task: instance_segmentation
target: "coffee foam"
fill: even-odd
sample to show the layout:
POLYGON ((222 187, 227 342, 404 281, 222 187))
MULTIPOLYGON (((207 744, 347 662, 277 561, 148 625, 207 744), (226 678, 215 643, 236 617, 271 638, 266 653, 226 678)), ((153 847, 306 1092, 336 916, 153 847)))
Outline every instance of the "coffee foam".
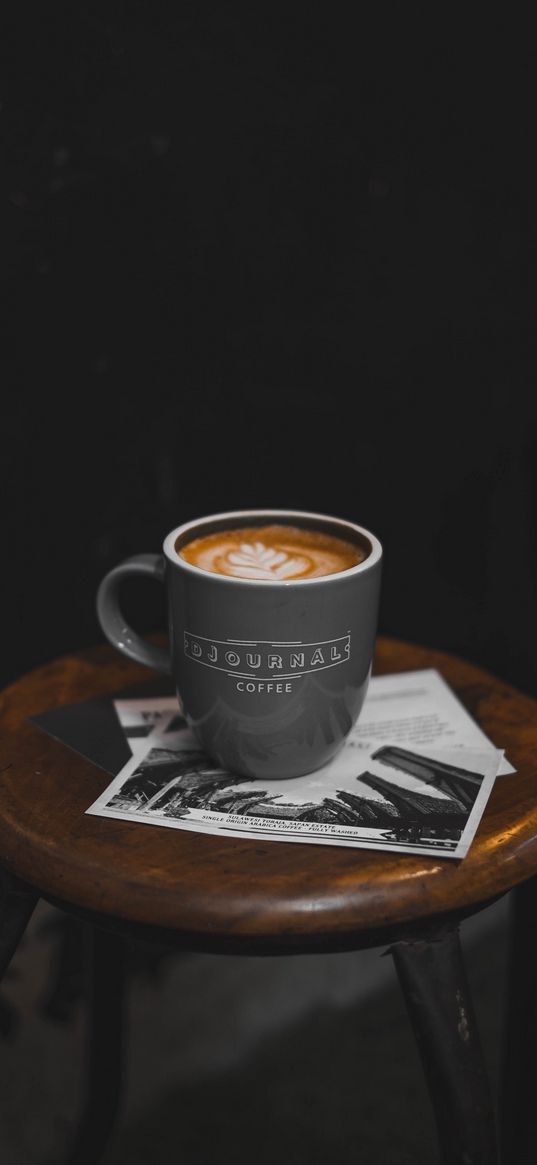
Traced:
POLYGON ((319 577, 343 571, 359 564, 366 556, 365 550, 349 542, 319 530, 274 524, 270 525, 217 531, 204 537, 196 538, 184 546, 177 547, 177 551, 184 560, 202 569, 229 577, 275 582, 319 577))

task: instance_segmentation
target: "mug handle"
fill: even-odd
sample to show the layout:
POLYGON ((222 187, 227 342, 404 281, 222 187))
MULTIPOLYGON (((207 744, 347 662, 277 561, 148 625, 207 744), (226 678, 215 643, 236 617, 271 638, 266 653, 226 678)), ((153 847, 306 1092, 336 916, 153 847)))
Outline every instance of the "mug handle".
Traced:
POLYGON ((122 614, 119 602, 119 591, 122 580, 133 575, 148 577, 164 582, 165 562, 163 555, 143 554, 129 558, 111 570, 103 579, 97 592, 97 614, 102 630, 112 645, 127 657, 165 674, 171 674, 171 661, 169 651, 148 642, 127 624, 122 614))

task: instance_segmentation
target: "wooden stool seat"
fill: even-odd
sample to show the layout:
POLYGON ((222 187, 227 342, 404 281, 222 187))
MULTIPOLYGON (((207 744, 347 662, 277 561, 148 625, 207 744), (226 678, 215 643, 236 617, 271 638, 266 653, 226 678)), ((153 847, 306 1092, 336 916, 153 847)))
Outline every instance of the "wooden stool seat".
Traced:
POLYGON ((30 723, 27 718, 50 708, 108 694, 149 678, 146 671, 103 646, 62 658, 20 679, 3 694, 0 755, 0 862, 7 871, 39 889, 40 894, 98 915, 177 932, 217 949, 219 944, 280 949, 337 949, 353 942, 353 936, 465 911, 500 894, 537 872, 537 703, 477 667, 446 654, 397 641, 379 640, 375 670, 380 673, 437 667, 497 747, 504 748, 518 772, 499 778, 467 858, 461 861, 334 847, 222 838, 85 815, 85 811, 111 779, 108 775, 30 723))
POLYGON ((28 718, 55 707, 108 695, 147 680, 148 672, 102 647, 65 657, 22 678, 3 694, 0 716, 0 978, 10 963, 39 895, 90 921, 91 971, 88 986, 88 1092, 65 1165, 97 1165, 113 1128, 121 1092, 122 1040, 126 968, 124 935, 195 948, 266 954, 363 948, 369 944, 389 943, 420 1054, 435 1114, 443 1165, 499 1165, 495 1112, 462 956, 458 925, 461 919, 514 886, 515 921, 504 1067, 502 1165, 527 1165, 534 1160, 533 1098, 537 1089, 535 985, 537 974, 537 806, 537 703, 473 665, 442 653, 391 640, 379 640, 376 658, 377 673, 437 667, 497 747, 504 748, 518 772, 498 778, 468 856, 462 861, 334 847, 224 838, 86 815, 87 809, 111 779, 107 774, 39 729, 28 718))

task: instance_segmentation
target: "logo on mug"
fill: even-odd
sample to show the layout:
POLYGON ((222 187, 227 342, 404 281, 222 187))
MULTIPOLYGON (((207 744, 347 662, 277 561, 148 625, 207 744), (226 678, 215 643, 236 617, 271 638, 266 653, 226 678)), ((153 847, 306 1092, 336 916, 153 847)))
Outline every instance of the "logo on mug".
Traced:
POLYGON ((291 680, 306 674, 334 667, 347 661, 350 657, 350 632, 338 638, 314 643, 222 640, 211 639, 184 631, 184 652, 187 657, 200 664, 227 673, 229 677, 237 678, 237 689, 243 691, 292 692, 291 680))

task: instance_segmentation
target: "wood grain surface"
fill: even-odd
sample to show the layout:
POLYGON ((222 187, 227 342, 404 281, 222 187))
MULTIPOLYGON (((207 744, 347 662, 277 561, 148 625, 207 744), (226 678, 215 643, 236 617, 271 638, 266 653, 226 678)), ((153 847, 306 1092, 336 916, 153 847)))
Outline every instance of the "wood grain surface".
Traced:
POLYGON ((288 941, 291 946, 316 938, 333 944, 338 937, 427 919, 483 903, 537 872, 537 702, 475 666, 444 653, 393 640, 378 641, 375 669, 377 674, 432 667, 440 671, 497 747, 505 748, 518 773, 498 779, 468 856, 462 861, 341 848, 223 838, 89 816, 84 812, 110 780, 105 773, 28 722, 28 717, 47 709, 105 694, 148 679, 147 670, 123 659, 106 645, 53 661, 16 682, 2 694, 0 718, 0 864, 49 896, 75 907, 118 919, 204 937, 288 941))

